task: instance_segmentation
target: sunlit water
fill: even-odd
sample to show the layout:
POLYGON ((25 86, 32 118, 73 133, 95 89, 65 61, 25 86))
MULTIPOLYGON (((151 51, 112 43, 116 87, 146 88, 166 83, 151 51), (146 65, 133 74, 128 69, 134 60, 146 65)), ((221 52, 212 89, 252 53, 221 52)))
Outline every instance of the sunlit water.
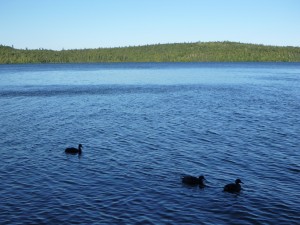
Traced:
POLYGON ((300 64, 261 63, 195 63, 163 64, 147 63, 143 64, 94 64, 0 65, 0 154, 0 224, 291 224, 300 224, 300 64), (181 178, 185 174, 198 176, 205 175, 208 187, 204 189, 182 185, 181 178), (240 194, 223 193, 222 189, 225 184, 232 182, 239 177, 244 183, 240 194), (82 156, 66 155, 64 149, 70 146, 76 147, 80 142, 84 147, 82 156))

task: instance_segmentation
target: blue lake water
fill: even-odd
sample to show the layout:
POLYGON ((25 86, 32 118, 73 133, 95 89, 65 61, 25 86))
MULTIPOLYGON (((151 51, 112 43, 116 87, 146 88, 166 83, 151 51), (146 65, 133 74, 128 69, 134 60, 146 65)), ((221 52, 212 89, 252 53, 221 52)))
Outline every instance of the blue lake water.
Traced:
POLYGON ((117 64, 78 64, 0 65, 0 155, 0 224, 300 224, 300 63, 121 63, 117 64), (204 189, 181 184, 181 176, 186 174, 198 176, 205 175, 208 187, 204 189), (241 178, 243 190, 238 194, 223 193, 223 186, 237 178, 241 178), (64 154, 64 148, 72 146, 77 147, 80 142, 84 147, 82 157, 64 154))

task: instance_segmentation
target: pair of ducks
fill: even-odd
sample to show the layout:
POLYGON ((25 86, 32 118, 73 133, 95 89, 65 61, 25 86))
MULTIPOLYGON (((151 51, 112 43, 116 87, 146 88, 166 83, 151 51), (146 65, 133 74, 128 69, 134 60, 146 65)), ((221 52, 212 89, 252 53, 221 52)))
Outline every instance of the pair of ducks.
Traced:
MULTIPOLYGON (((204 188, 205 186, 205 185, 204 181, 207 180, 203 177, 205 176, 199 176, 198 178, 193 176, 186 176, 182 177, 182 183, 189 185, 194 185, 192 186, 199 185, 200 188, 204 188)), ((241 191, 241 187, 240 183, 244 183, 239 179, 237 179, 236 178, 235 183, 231 183, 224 186, 223 191, 226 192, 233 193, 237 193, 241 191)))

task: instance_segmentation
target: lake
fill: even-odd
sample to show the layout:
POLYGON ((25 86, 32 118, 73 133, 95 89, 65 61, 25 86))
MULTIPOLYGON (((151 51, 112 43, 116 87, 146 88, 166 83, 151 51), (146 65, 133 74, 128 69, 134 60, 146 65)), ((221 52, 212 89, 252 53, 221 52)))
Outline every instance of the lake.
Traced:
POLYGON ((1 156, 0 167, 0 224, 300 224, 300 63, 118 63, 114 64, 56 64, 0 65, 0 152, 1 156), (203 189, 181 184, 182 175, 205 175, 207 187, 203 189), (238 177, 243 181, 241 193, 237 194, 223 192, 223 185, 234 182, 238 177), (77 147, 80 142, 84 146, 82 156, 65 154, 64 149, 71 146, 77 147))

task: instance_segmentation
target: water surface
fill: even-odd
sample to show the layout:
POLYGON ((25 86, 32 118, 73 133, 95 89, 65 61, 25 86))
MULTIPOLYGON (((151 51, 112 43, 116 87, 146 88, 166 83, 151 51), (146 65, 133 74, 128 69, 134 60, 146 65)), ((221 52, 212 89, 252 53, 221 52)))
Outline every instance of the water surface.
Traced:
POLYGON ((300 116, 300 63, 122 63, 117 64, 48 64, 26 65, 0 65, 0 142, 1 148, 0 177, 1 181, 0 224, 214 224, 300 224, 300 155, 299 150, 300 116), (205 175, 208 187, 204 189, 182 185, 180 179, 183 174, 205 175), (244 182, 242 193, 236 194, 222 193, 223 186, 239 177, 244 182), (84 147, 82 157, 64 154, 64 148, 82 143, 84 147))

